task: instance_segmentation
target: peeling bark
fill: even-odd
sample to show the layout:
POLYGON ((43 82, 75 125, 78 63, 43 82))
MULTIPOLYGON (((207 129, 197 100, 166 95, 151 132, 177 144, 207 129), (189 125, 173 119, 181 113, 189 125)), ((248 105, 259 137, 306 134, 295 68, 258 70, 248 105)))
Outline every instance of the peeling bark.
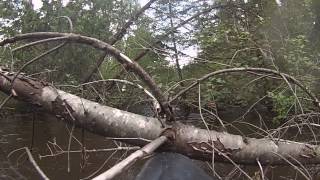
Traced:
MULTIPOLYGON (((123 139, 123 141, 135 145, 141 146, 149 143, 143 139, 153 140, 160 136, 164 130, 157 119, 143 116, 131 113, 96 103, 54 88, 47 83, 38 81, 21 75, 17 76, 13 85, 11 84, 14 74, 0 69, 0 90, 8 94, 14 94, 15 98, 22 100, 41 107, 68 123, 74 123, 79 127, 83 127, 89 131, 104 136, 122 138, 135 138, 133 139, 123 139)), ((257 159, 262 164, 271 164, 273 165, 286 164, 285 158, 295 165, 298 161, 303 164, 309 164, 320 163, 320 146, 277 139, 273 140, 265 138, 260 139, 252 138, 248 138, 223 132, 210 131, 183 124, 176 122, 171 128, 174 134, 174 138, 162 148, 162 150, 178 152, 193 158, 211 161, 213 149, 215 152, 215 161, 228 162, 228 158, 239 164, 256 164, 257 159)))

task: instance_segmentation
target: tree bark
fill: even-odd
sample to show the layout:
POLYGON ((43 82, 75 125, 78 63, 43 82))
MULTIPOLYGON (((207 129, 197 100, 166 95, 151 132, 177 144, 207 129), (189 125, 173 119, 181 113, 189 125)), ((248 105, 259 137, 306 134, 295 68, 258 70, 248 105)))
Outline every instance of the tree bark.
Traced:
POLYGON ((287 164, 287 160, 294 164, 298 164, 298 161, 303 164, 309 164, 320 163, 320 146, 277 139, 272 140, 267 138, 258 139, 254 138, 248 138, 223 132, 210 131, 192 126, 182 124, 177 122, 173 124, 169 130, 165 131, 158 120, 154 118, 142 116, 99 104, 57 89, 47 83, 32 79, 22 75, 18 75, 13 84, 11 84, 13 78, 16 74, 0 69, 0 90, 7 94, 11 94, 16 98, 30 103, 43 108, 50 113, 68 123, 74 123, 79 127, 83 127, 91 132, 104 136, 120 138, 125 142, 134 145, 143 146, 149 142, 145 140, 153 140, 165 133, 170 132, 174 137, 160 149, 164 151, 172 151, 180 153, 196 159, 211 161, 213 149, 215 153, 215 161, 226 162, 232 160, 236 163, 243 164, 256 164, 257 160, 262 164, 270 164, 274 165, 287 164))

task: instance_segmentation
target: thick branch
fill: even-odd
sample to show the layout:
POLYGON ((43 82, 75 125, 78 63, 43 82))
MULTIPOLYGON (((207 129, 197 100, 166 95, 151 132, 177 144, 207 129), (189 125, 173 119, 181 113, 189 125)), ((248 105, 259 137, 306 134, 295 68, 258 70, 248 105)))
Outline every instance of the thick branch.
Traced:
POLYGON ((167 116, 168 120, 173 120, 173 116, 166 99, 160 89, 155 82, 147 72, 137 63, 133 61, 129 58, 120 52, 120 51, 109 44, 94 38, 79 35, 71 33, 44 32, 39 32, 35 33, 30 33, 18 35, 17 36, 0 41, 0 46, 10 43, 14 43, 18 41, 29 39, 52 39, 56 38, 58 40, 62 39, 68 41, 77 43, 86 44, 98 49, 102 50, 110 54, 116 58, 118 62, 124 65, 138 75, 141 79, 148 87, 161 105, 162 109, 167 116))
POLYGON ((160 137, 154 140, 142 148, 136 151, 131 154, 126 158, 111 168, 105 172, 94 178, 92 179, 95 180, 110 180, 114 178, 117 175, 121 173, 128 168, 135 162, 140 159, 149 155, 154 152, 157 148, 167 141, 167 137, 165 136, 160 136, 160 137))
MULTIPOLYGON (((42 107, 49 112, 69 123, 74 123, 78 126, 83 127, 92 132, 103 136, 116 137, 120 138, 125 142, 140 146, 148 143, 144 139, 153 140, 161 136, 163 129, 160 123, 157 119, 143 116, 123 111, 96 103, 56 89, 46 83, 41 82, 19 75, 12 86, 11 82, 15 74, 2 70, 0 72, 0 90, 11 95, 11 86, 16 98, 42 107), (70 118, 70 112, 75 119, 70 118)), ((256 164, 257 158, 261 164, 285 164, 289 161, 294 164, 301 163, 320 163, 320 146, 277 139, 273 141, 266 138, 261 139, 251 138, 246 138, 238 135, 234 135, 223 132, 210 131, 183 124, 177 122, 172 127, 172 132, 176 136, 162 150, 179 152, 193 158, 211 161, 213 149, 215 152, 215 161, 226 162, 230 159, 237 163, 244 164, 256 164)))

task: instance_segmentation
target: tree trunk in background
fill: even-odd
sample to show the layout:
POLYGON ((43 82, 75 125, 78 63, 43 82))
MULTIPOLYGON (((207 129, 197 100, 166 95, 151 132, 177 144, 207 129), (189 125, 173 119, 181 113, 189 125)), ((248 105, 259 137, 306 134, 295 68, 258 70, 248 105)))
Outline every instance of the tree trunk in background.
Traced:
POLYGON ((317 46, 313 48, 317 49, 319 46, 320 36, 319 38, 320 32, 320 1, 318 0, 312 0, 312 7, 314 15, 315 15, 314 24, 312 31, 310 34, 310 38, 309 38, 311 43, 315 46, 317 46))

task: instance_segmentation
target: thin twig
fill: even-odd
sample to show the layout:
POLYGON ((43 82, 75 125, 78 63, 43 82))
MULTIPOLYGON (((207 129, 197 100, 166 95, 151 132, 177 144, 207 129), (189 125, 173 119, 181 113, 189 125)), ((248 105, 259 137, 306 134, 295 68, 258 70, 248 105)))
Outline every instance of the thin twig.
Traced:
POLYGON ((131 17, 118 32, 111 37, 108 42, 113 45, 114 44, 118 41, 124 36, 126 32, 135 21, 150 7, 156 0, 151 0, 145 4, 139 11, 132 16, 131 17))
POLYGON ((7 156, 8 160, 10 157, 10 156, 19 151, 24 149, 24 146, 23 148, 19 148, 14 150, 10 152, 7 156))
POLYGON ((15 74, 14 78, 12 80, 12 85, 13 87, 13 83, 20 73, 29 65, 39 60, 43 57, 57 50, 66 45, 66 42, 65 42, 63 43, 62 43, 59 45, 47 51, 32 59, 23 65, 15 74))
POLYGON ((219 154, 220 155, 227 159, 227 160, 242 172, 248 179, 253 180, 238 164, 236 164, 229 156, 222 152, 218 149, 214 147, 213 146, 213 151, 217 151, 219 154))
POLYGON ((259 160, 257 158, 257 162, 261 173, 261 176, 262 180, 265 180, 265 176, 264 173, 263 168, 259 160))
POLYGON ((32 155, 28 147, 24 147, 27 153, 28 157, 28 158, 30 162, 35 168, 39 174, 42 178, 42 179, 46 180, 50 180, 49 179, 37 164, 32 155))
POLYGON ((65 106, 65 108, 67 111, 69 115, 73 121, 71 131, 69 131, 70 135, 69 133, 68 149, 68 154, 67 152, 68 156, 68 164, 67 171, 70 172, 70 152, 69 152, 70 150, 72 141, 73 133, 75 126, 75 122, 76 120, 70 111, 71 110, 67 107, 69 106, 65 106))
POLYGON ((106 165, 108 161, 109 163, 109 161, 113 156, 114 155, 118 152, 116 151, 114 151, 103 163, 99 168, 88 176, 80 179, 80 180, 89 179, 90 179, 98 173, 105 165, 105 163, 106 165))
POLYGON ((320 109, 320 102, 314 94, 306 87, 299 81, 294 78, 294 77, 284 73, 281 73, 277 71, 269 69, 261 68, 253 68, 250 67, 246 68, 236 68, 224 69, 216 71, 210 73, 205 75, 197 80, 189 86, 178 93, 177 93, 175 97, 172 98, 169 102, 169 103, 175 100, 182 95, 191 89, 196 86, 201 82, 208 79, 209 78, 216 75, 229 73, 240 72, 258 72, 262 73, 273 74, 277 76, 283 77, 290 82, 294 83, 295 84, 301 88, 313 101, 316 107, 320 109))
POLYGON ((27 44, 24 45, 16 48, 11 51, 14 52, 25 48, 39 44, 45 43, 53 41, 58 41, 68 39, 68 36, 63 36, 61 37, 57 37, 45 39, 37 41, 27 44))
MULTIPOLYGON (((135 21, 140 17, 142 13, 150 7, 152 3, 153 3, 157 0, 151 0, 143 6, 135 15, 131 17, 119 31, 111 37, 109 39, 107 42, 108 42, 112 45, 113 45, 118 41, 123 38, 123 37, 126 33, 126 32, 134 22, 135 21)), ((85 83, 89 81, 94 73, 96 73, 99 68, 107 55, 107 53, 103 53, 103 54, 98 60, 95 67, 90 71, 83 81, 83 83, 85 83)))
MULTIPOLYGON (((102 79, 104 80, 100 80, 84 83, 76 86, 74 85, 60 85, 57 87, 69 87, 78 88, 83 86, 90 85, 95 83, 106 82, 118 82, 130 85, 136 87, 141 90, 148 96, 151 98, 153 103, 154 107, 160 107, 160 103, 158 101, 153 95, 153 94, 141 85, 140 84, 131 82, 126 80, 116 79, 102 79)), ((161 120, 159 119, 160 124, 161 122, 162 127, 166 127, 165 126, 161 120)))
POLYGON ((309 180, 310 178, 300 169, 286 158, 282 155, 274 152, 270 152, 278 156, 289 164, 301 174, 305 179, 309 180))
POLYGON ((68 145, 67 158, 68 156, 67 160, 68 158, 68 164, 67 171, 69 174, 70 170, 70 151, 72 139, 73 133, 75 127, 75 123, 73 123, 72 126, 69 137, 68 145))
MULTIPOLYGON (((209 8, 197 13, 191 17, 183 21, 179 24, 173 28, 171 28, 168 30, 163 34, 154 42, 148 47, 146 48, 141 52, 134 58, 133 57, 133 61, 138 61, 148 54, 149 51, 153 49, 153 47, 158 45, 159 43, 173 32, 174 32, 181 27, 185 25, 191 21, 195 19, 204 14, 208 13, 214 9, 225 7, 227 5, 214 5, 209 8)), ((126 67, 122 70, 114 76, 113 75, 113 79, 119 79, 121 75, 125 72, 126 67)), ((109 88, 110 88, 115 84, 111 84, 109 88)), ((1 46, 1 42, 0 44, 1 46)))
MULTIPOLYGON (((104 149, 84 149, 85 153, 97 153, 102 152, 119 151, 131 151, 140 149, 140 147, 138 146, 135 146, 131 147, 120 147, 104 149)), ((39 155, 40 160, 41 158, 54 157, 68 153, 81 153, 83 152, 82 148, 81 150, 64 150, 53 152, 50 149, 51 153, 47 155, 39 155)))
POLYGON ((67 20, 69 24, 69 32, 72 33, 74 28, 73 29, 73 24, 71 18, 67 16, 60 16, 56 18, 63 18, 67 19, 67 20))
POLYGON ((0 105, 0 111, 3 107, 3 106, 14 96, 11 94, 5 98, 0 105))
POLYGON ((138 83, 134 83, 126 80, 118 79, 102 79, 104 80, 90 81, 92 82, 83 83, 79 85, 59 85, 56 87, 68 87, 79 88, 79 87, 93 84, 97 83, 106 82, 118 82, 130 85, 136 87, 140 89, 148 96, 152 99, 156 101, 158 100, 152 95, 150 91, 149 91, 145 88, 139 84, 138 83))
MULTIPOLYGON (((204 118, 202 113, 201 102, 201 85, 199 82, 198 89, 198 96, 199 110, 200 116, 208 132, 208 136, 210 140, 210 142, 213 142, 212 138, 210 134, 210 130, 208 125, 204 118)), ((215 173, 215 168, 214 164, 215 160, 215 154, 213 150, 212 154, 212 159, 211 166, 212 164, 213 173, 215 173)), ((210 143, 210 145, 212 148, 213 149, 214 149, 214 144, 212 143, 210 143)), ((224 127, 224 125, 222 122, 222 126, 224 127)))

